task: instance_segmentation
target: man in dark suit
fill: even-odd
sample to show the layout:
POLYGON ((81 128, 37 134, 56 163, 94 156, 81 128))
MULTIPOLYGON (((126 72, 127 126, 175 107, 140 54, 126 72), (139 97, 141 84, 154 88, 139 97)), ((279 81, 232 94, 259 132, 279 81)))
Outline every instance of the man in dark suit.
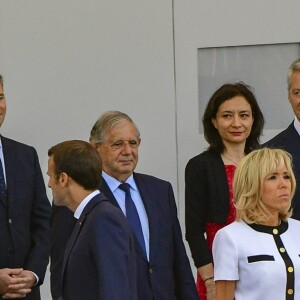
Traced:
POLYGON ((135 251, 133 234, 126 219, 120 210, 113 206, 98 189, 101 178, 101 160, 96 150, 87 142, 74 140, 61 143, 49 149, 48 171, 49 179, 48 186, 52 189, 54 204, 58 206, 65 206, 72 212, 77 220, 65 250, 62 268, 62 299, 67 300, 121 300, 137 300, 136 280, 135 251))
POLYGON ((300 220, 300 59, 298 59, 292 63, 288 70, 287 83, 288 81, 288 98, 292 108, 295 115, 294 121, 283 131, 262 146, 281 148, 287 151, 291 154, 293 159, 294 171, 297 183, 296 192, 293 199, 293 213, 292 218, 300 220))
MULTIPOLYGON (((121 184, 126 182, 139 217, 139 226, 142 233, 142 241, 137 237, 136 228, 133 229, 136 243, 137 263, 137 272, 138 300, 168 300, 172 299, 183 300, 194 300, 198 299, 194 280, 184 246, 179 222, 177 216, 176 206, 172 187, 169 182, 147 175, 133 172, 138 162, 138 150, 140 143, 140 135, 137 128, 129 116, 117 111, 111 111, 103 114, 97 121, 91 130, 90 141, 96 148, 102 160, 103 167, 101 189, 111 203, 120 209, 128 218, 126 205, 127 197, 121 184)), ((55 209, 52 221, 54 231, 61 222, 62 214, 66 220, 68 212, 61 212, 61 216, 55 209)), ((52 279, 56 278, 59 273, 58 265, 52 260, 51 275, 52 279)), ((59 260, 59 246, 52 240, 52 256, 59 260)), ((58 292, 60 282, 51 279, 51 287, 58 292)), ((66 236, 66 232, 59 233, 66 236)))
MULTIPOLYGON (((50 222, 51 207, 46 194, 45 186, 39 163, 37 154, 34 148, 4 137, 1 134, 0 139, 0 235, 1 239, 0 248, 0 292, 1 298, 29 299, 36 300, 40 300, 40 292, 39 287, 43 282, 46 269, 49 260, 50 236, 50 222)), ((6 101, 3 90, 3 79, 0 74, 0 127, 4 120, 6 112, 6 101)))

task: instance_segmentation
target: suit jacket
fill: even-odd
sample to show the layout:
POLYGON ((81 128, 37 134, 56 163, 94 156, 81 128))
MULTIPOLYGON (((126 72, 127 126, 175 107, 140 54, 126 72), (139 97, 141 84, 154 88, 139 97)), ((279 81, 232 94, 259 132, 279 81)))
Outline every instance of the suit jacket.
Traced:
POLYGON ((264 144, 263 143, 263 147, 271 147, 276 148, 274 147, 280 148, 285 150, 291 154, 293 159, 294 172, 296 179, 297 183, 296 192, 293 199, 293 213, 292 218, 300 220, 300 137, 294 126, 294 122, 292 122, 287 129, 286 129, 264 144))
POLYGON ((1 246, 3 250, 7 246, 7 255, 2 250, 0 259, 1 267, 14 268, 23 268, 34 272, 39 278, 38 285, 34 287, 25 299, 40 300, 39 285, 43 283, 45 273, 49 258, 50 246, 50 223, 51 207, 47 197, 43 178, 39 163, 37 154, 34 148, 1 136, 5 166, 7 185, 7 199, 1 203, 1 209, 7 225, 2 227, 2 237, 1 246))
POLYGON ((66 300, 121 300, 136 300, 136 287, 135 248, 133 235, 128 223, 122 212, 109 203, 103 194, 99 194, 92 198, 83 211, 79 219, 76 223, 65 250, 64 259, 62 270, 63 278, 63 299, 66 300))
MULTIPOLYGON (((150 261, 148 262, 142 251, 138 242, 135 243, 137 260, 137 272, 138 300, 168 300, 172 299, 183 300, 199 300, 195 287, 195 283, 182 239, 181 231, 178 219, 175 201, 171 184, 167 182, 151 176, 134 173, 134 177, 143 201, 148 216, 150 236, 150 261)), ((51 256, 56 258, 51 260, 51 289, 54 300, 59 297, 61 292, 61 282, 58 280, 61 270, 58 263, 54 262, 60 260, 62 250, 55 237, 52 240, 52 245, 51 256)), ((53 209, 52 228, 54 232, 62 222, 72 222, 70 211, 62 211, 58 212, 62 207, 57 207, 53 209)), ((100 190, 101 190, 112 204, 119 208, 118 204, 107 184, 103 178, 100 190)), ((61 240, 69 238, 65 230, 56 233, 64 236, 61 240)))
POLYGON ((212 262, 212 256, 208 248, 205 236, 206 226, 207 222, 221 223, 225 223, 228 215, 230 198, 229 189, 225 168, 220 154, 214 151, 208 150, 189 160, 185 172, 185 180, 186 186, 185 190, 186 230, 186 238, 189 244, 196 268, 198 268, 212 262))
MULTIPOLYGON (((177 216, 177 211, 172 187, 170 183, 149 175, 134 173, 134 178, 138 188, 148 216, 150 237, 150 258, 148 262, 138 242, 136 241, 138 288, 138 300, 168 300, 172 299, 185 300, 199 299, 196 291, 194 279, 191 270, 190 265, 183 242, 180 225, 177 216)), ((103 178, 101 189, 108 198, 111 203, 118 207, 119 206, 111 191, 103 178)))

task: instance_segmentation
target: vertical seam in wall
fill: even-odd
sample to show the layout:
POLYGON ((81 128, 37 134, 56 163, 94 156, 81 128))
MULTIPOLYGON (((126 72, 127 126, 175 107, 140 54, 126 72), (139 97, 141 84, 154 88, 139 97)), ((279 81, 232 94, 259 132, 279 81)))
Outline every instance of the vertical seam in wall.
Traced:
POLYGON ((179 175, 178 148, 178 126, 177 117, 178 119, 177 112, 177 104, 176 75, 176 70, 175 43, 175 22, 174 1, 176 0, 172 0, 172 24, 173 44, 173 72, 174 88, 174 92, 175 112, 175 144, 176 150, 176 179, 177 187, 176 191, 177 195, 177 207, 178 213, 180 209, 179 192, 179 175))

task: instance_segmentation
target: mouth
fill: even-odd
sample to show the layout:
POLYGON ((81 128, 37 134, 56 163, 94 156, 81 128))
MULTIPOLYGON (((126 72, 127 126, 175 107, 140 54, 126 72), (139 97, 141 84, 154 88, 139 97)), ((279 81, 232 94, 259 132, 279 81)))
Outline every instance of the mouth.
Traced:
POLYGON ((119 162, 123 165, 129 165, 133 162, 130 160, 123 160, 119 162))
POLYGON ((279 198, 289 198, 290 196, 290 194, 283 194, 279 195, 279 198))
POLYGON ((239 136, 243 134, 243 132, 230 132, 231 135, 235 136, 239 136))

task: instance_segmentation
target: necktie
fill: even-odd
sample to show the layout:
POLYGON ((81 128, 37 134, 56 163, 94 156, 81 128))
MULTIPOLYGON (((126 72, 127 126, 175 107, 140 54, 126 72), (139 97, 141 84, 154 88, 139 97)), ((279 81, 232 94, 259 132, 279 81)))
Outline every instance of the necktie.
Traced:
POLYGON ((5 194, 6 196, 6 187, 4 175, 2 163, 2 161, 0 158, 0 195, 1 199, 5 194))
POLYGON ((130 192, 130 185, 127 183, 123 183, 119 185, 119 188, 125 192, 125 199, 126 217, 141 247, 144 252, 144 253, 146 257, 146 249, 140 220, 136 207, 132 199, 130 192))

